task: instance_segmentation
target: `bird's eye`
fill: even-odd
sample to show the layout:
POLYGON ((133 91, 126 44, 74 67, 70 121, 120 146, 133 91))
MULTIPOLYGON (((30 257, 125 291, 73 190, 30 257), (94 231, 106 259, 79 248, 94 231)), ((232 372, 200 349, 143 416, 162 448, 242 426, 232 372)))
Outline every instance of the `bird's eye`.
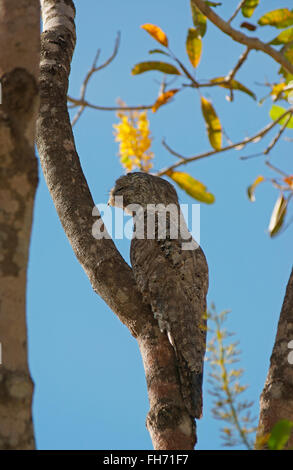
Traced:
POLYGON ((117 193, 122 191, 123 190, 125 189, 122 187, 121 187, 115 190, 115 194, 117 194, 117 193))

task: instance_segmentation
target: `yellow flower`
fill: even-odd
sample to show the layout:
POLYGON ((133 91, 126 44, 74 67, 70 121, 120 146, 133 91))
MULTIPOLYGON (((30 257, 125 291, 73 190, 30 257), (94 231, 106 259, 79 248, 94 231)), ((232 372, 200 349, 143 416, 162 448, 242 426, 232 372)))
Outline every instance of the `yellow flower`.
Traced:
MULTIPOLYGON (((138 168, 143 171, 148 172, 153 166, 150 160, 154 159, 154 154, 150 150, 152 142, 152 138, 150 133, 149 124, 146 111, 139 112, 137 111, 118 111, 117 116, 121 121, 117 124, 113 124, 115 139, 115 141, 119 142, 119 153, 120 161, 126 171, 130 171, 134 168, 138 168)), ((120 102, 123 107, 124 103, 120 102)))

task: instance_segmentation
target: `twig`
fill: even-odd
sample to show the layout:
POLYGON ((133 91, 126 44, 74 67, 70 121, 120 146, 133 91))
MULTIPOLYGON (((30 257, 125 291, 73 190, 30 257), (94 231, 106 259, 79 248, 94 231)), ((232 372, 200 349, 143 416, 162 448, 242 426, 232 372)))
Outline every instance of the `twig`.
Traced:
POLYGON ((280 174, 284 177, 285 177, 289 176, 284 172, 278 168, 268 161, 265 161, 265 164, 270 168, 279 174, 280 174))
POLYGON ((187 78, 189 78, 189 79, 193 85, 193 87, 198 88, 199 84, 198 83, 195 79, 190 73, 184 65, 176 56, 170 48, 168 46, 168 50, 170 54, 170 55, 177 63, 187 78))
POLYGON ((182 165, 204 158, 239 147, 243 147, 252 142, 258 141, 262 138, 276 126, 280 120, 281 120, 290 113, 290 116, 293 111, 293 107, 287 110, 276 120, 266 126, 256 134, 252 136, 234 144, 223 147, 219 150, 212 150, 190 157, 186 157, 173 150, 164 140, 162 142, 163 146, 173 155, 179 158, 179 161, 172 165, 158 172, 157 175, 161 176, 165 174, 169 171, 182 165))
MULTIPOLYGON (((234 78, 236 74, 247 58, 250 51, 250 47, 247 47, 240 57, 233 69, 231 70, 223 80, 215 81, 210 81, 207 83, 201 83, 194 80, 192 76, 188 73, 188 75, 185 73, 187 77, 191 80, 191 84, 184 84, 181 86, 186 87, 200 88, 209 87, 221 86, 222 85, 229 86, 231 82, 234 78)), ((231 102, 233 99, 233 90, 231 86, 230 90, 231 94, 231 102)), ((181 67, 184 73, 186 69, 181 67)), ((178 61, 175 57, 175 59, 178 64, 178 61)))
POLYGON ((152 108, 153 104, 149 105, 133 106, 127 106, 123 107, 119 106, 115 106, 109 107, 97 105, 92 104, 85 100, 83 101, 79 99, 75 99, 71 97, 68 96, 67 98, 69 102, 73 103, 76 106, 81 106, 88 107, 92 109, 100 110, 105 111, 136 111, 150 109, 152 108))
POLYGON ((228 83, 232 81, 234 78, 236 74, 243 64, 247 58, 248 55, 250 51, 250 49, 251 48, 247 47, 244 52, 243 52, 239 58, 239 59, 235 66, 229 73, 226 78, 226 82, 228 83))
POLYGON ((192 0, 192 3, 214 24, 223 32, 231 37, 235 41, 245 45, 250 49, 259 50, 270 56, 277 62, 285 68, 289 73, 293 74, 293 65, 286 59, 282 53, 276 50, 269 45, 263 42, 259 39, 254 37, 250 37, 239 31, 231 27, 231 25, 220 17, 202 0, 192 0))
POLYGON ((264 154, 263 152, 259 152, 259 153, 252 154, 247 156, 242 156, 241 155, 240 160, 247 160, 261 156, 265 155, 264 154))
POLYGON ((252 155, 239 157, 242 160, 246 160, 260 156, 264 155, 268 155, 268 154, 276 144, 279 140, 281 136, 285 130, 288 123, 291 118, 292 113, 291 112, 289 116, 287 119, 284 124, 276 135, 265 150, 262 152, 257 153, 252 155))
POLYGON ((287 125, 291 118, 292 114, 291 112, 284 124, 268 146, 263 153, 265 154, 263 155, 268 155, 268 154, 276 144, 285 130, 287 125))
POLYGON ((238 5, 235 11, 228 21, 228 23, 231 23, 233 20, 237 15, 242 7, 246 1, 247 0, 242 0, 238 5))
MULTIPOLYGON (((239 59, 234 68, 230 71, 228 75, 226 76, 225 81, 229 87, 237 72, 241 67, 247 58, 250 51, 251 50, 247 47, 246 49, 241 55, 239 59)), ((233 101, 234 97, 233 92, 233 88, 231 85, 230 92, 230 101, 233 101)))
MULTIPOLYGON (((80 100, 83 104, 80 104, 80 108, 74 117, 72 121, 72 126, 74 126, 77 121, 80 117, 84 110, 86 106, 84 103, 85 101, 85 96, 87 88, 89 81, 93 74, 101 70, 109 65, 115 58, 118 52, 119 47, 120 43, 120 38, 121 36, 119 31, 116 38, 114 47, 113 52, 109 58, 101 65, 97 67, 97 63, 100 55, 100 50, 99 48, 96 54, 91 68, 86 75, 81 88, 80 96, 80 100)), ((68 101, 73 102, 69 98, 68 96, 68 101)))
POLYGON ((229 145, 233 145, 233 142, 232 142, 224 128, 222 128, 222 132, 225 138, 229 145))
POLYGON ((85 109, 85 106, 80 106, 79 110, 78 111, 73 118, 71 122, 72 127, 74 127, 74 126, 82 114, 85 109))
POLYGON ((88 71, 81 87, 80 98, 76 99, 69 96, 67 98, 68 102, 72 103, 72 108, 77 107, 78 105, 79 109, 72 121, 72 126, 74 126, 82 114, 84 110, 88 107, 93 109, 105 111, 117 111, 121 110, 128 111, 152 109, 152 105, 142 106, 137 106, 121 107, 117 106, 109 107, 96 105, 92 104, 85 100, 86 93, 88 84, 93 74, 101 70, 109 65, 115 58, 118 52, 119 47, 120 43, 120 33, 118 32, 115 43, 113 51, 111 55, 104 63, 97 67, 97 62, 99 58, 100 54, 100 48, 96 54, 93 63, 89 71, 88 71))

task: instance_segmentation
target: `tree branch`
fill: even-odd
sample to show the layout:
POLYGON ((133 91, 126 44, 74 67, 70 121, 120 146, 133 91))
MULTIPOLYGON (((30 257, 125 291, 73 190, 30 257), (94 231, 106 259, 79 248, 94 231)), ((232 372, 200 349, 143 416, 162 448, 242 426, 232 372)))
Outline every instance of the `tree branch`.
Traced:
POLYGON ((71 0, 41 0, 42 7, 44 31, 42 35, 42 50, 40 83, 41 105, 37 128, 37 143, 41 162, 45 178, 61 222, 78 260, 87 274, 93 288, 104 300, 137 339, 143 359, 147 381, 150 406, 147 423, 155 449, 193 449, 196 440, 194 420, 187 413, 182 399, 174 352, 165 334, 161 333, 148 305, 144 304, 135 283, 132 270, 123 259, 110 238, 96 240, 92 234, 93 219, 92 212, 94 205, 76 150, 67 108, 67 93, 71 59, 75 45, 74 5, 71 0))
POLYGON ((38 90, 39 51, 40 45, 40 9, 38 0, 0 0, 0 77, 2 89, 2 102, 0 106, 0 152, 1 156, 0 179, 0 225, 1 229, 0 284, 0 337, 3 362, 0 363, 0 450, 32 450, 35 446, 31 407, 33 392, 33 383, 30 375, 27 354, 26 301, 27 267, 35 194, 38 182, 38 166, 34 148, 35 126, 39 103, 38 90))
MULTIPOLYGON (((288 283, 280 316, 274 345, 270 361, 270 365, 265 385, 260 400, 260 414, 258 432, 259 437, 271 432, 272 428, 279 420, 284 419, 293 421, 293 364, 289 362, 289 354, 292 350, 288 349, 289 342, 293 340, 293 268, 288 283)), ((288 448, 292 448, 293 442, 293 433, 291 433, 291 437, 288 443, 288 448)))
POLYGON ((122 106, 124 107, 118 106, 104 106, 96 105, 92 104, 85 100, 79 99, 75 99, 69 96, 67 98, 69 102, 75 105, 75 106, 88 107, 92 109, 104 111, 137 111, 151 109, 153 105, 153 104, 149 105, 131 106, 122 106))
MULTIPOLYGON (((115 58, 118 52, 119 47, 120 43, 120 33, 118 33, 115 43, 113 52, 109 58, 105 62, 99 66, 97 66, 97 62, 100 54, 100 48, 97 52, 93 62, 92 66, 86 75, 81 88, 80 99, 82 102, 85 100, 85 96, 88 84, 93 74, 101 70, 109 65, 115 58)), ((72 126, 74 126, 82 114, 86 106, 83 103, 74 117, 72 121, 72 126)))
POLYGON ((241 0, 237 7, 235 11, 232 15, 228 21, 228 23, 231 23, 235 18, 239 12, 246 1, 247 0, 241 0))
POLYGON ((115 43, 114 49, 112 55, 101 65, 97 67, 97 61, 101 50, 98 50, 93 63, 84 80, 81 89, 80 99, 75 99, 69 96, 67 98, 68 102, 72 103, 74 107, 79 106, 79 110, 75 115, 72 121, 72 126, 74 126, 82 114, 84 110, 88 107, 96 110, 109 111, 135 111, 151 109, 153 105, 129 106, 122 107, 120 106, 109 107, 105 106, 101 106, 92 104, 85 100, 85 97, 89 81, 93 74, 101 70, 109 65, 113 61, 117 54, 120 42, 120 33, 118 33, 115 43))
POLYGON ((276 50, 269 45, 263 42, 257 38, 250 37, 239 31, 231 27, 230 23, 225 21, 220 17, 202 0, 192 0, 192 2, 209 20, 223 32, 231 37, 235 41, 245 45, 250 49, 259 50, 263 52, 271 57, 278 63, 284 67, 289 73, 293 74, 293 65, 286 59, 282 53, 276 50))
POLYGON ((158 172, 157 175, 161 176, 165 174, 169 171, 179 167, 179 166, 187 164, 194 161, 227 151, 233 149, 242 148, 246 146, 247 144, 258 141, 262 138, 269 132, 285 117, 289 114, 292 115, 293 111, 293 106, 287 110, 276 120, 266 126, 261 130, 256 133, 256 134, 241 141, 221 148, 220 150, 210 150, 206 152, 189 157, 186 157, 175 151, 163 140, 162 144, 171 154, 179 158, 179 161, 172 165, 158 172))
POLYGON ((250 51, 251 50, 247 47, 244 52, 243 52, 239 58, 239 59, 234 67, 229 73, 226 78, 226 80, 228 83, 233 80, 236 74, 243 64, 247 58, 250 51))
MULTIPOLYGON (((235 76, 238 71, 247 59, 250 49, 246 48, 239 58, 237 62, 233 68, 226 76, 223 80, 211 80, 206 83, 197 82, 196 80, 192 79, 190 84, 183 84, 183 87, 189 87, 198 89, 201 88, 211 87, 215 87, 223 85, 229 87, 230 93, 231 101, 233 101, 233 84, 231 83, 235 76)), ((185 74, 190 79, 190 74, 186 71, 185 74)), ((184 66, 184 70, 183 71, 187 69, 184 66)))

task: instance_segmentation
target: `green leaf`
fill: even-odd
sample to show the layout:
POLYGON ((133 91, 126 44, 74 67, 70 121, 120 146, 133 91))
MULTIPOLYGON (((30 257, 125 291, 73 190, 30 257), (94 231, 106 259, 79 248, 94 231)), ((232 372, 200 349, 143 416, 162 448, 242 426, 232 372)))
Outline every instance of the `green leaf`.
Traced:
POLYGON ((148 71, 155 70, 162 72, 166 74, 180 75, 180 71, 174 66, 171 64, 163 62, 157 61, 145 61, 147 62, 142 62, 137 64, 133 67, 132 72, 133 75, 137 75, 148 71))
POLYGON ((292 41, 293 41, 293 27, 292 27, 283 31, 274 39, 270 42, 270 44, 275 45, 286 44, 292 41))
POLYGON ((275 204, 271 217, 268 229, 270 236, 273 237, 279 232, 283 224, 286 213, 287 207, 287 201, 284 197, 282 193, 281 193, 278 198, 275 204))
MULTIPOLYGON (((283 53, 284 57, 292 64, 293 64, 293 44, 290 44, 284 45, 280 52, 283 53)), ((289 81, 293 79, 293 75, 288 72, 284 67, 281 67, 279 70, 279 74, 282 74, 286 81, 289 81)))
POLYGON ((197 180, 187 173, 174 171, 169 170, 167 174, 173 181, 177 183, 179 187, 192 197, 197 200, 205 203, 210 204, 214 203, 215 199, 214 195, 206 191, 206 187, 204 184, 197 180))
POLYGON ((199 34, 202 38, 205 35, 207 26, 207 21, 206 16, 202 14, 200 10, 193 4, 192 0, 190 2, 192 17, 193 23, 199 34))
MULTIPOLYGON (((273 105, 270 110, 269 114, 272 120, 277 120, 280 116, 286 112, 286 109, 282 107, 277 105, 273 105)), ((289 116, 289 114, 288 114, 278 121, 278 125, 279 124, 283 126, 287 121, 289 116)), ((292 114, 286 126, 288 128, 293 128, 293 117, 292 114)))
MULTIPOLYGON (((236 80, 233 79, 229 84, 219 84, 219 86, 224 87, 222 88, 237 90, 241 91, 247 94, 253 98, 254 99, 256 99, 256 95, 250 90, 242 84, 236 80)), ((219 82, 225 80, 225 77, 218 77, 210 81, 214 83, 219 82)))
POLYGON ((277 422, 272 429, 270 437, 268 441, 268 446, 270 450, 283 450, 288 441, 290 437, 291 431, 293 427, 293 422, 292 422, 288 420, 284 419, 277 422))
POLYGON ((246 0, 242 7, 242 13, 244 17, 251 17, 259 3, 259 0, 246 0))
POLYGON ((285 28, 293 24, 293 12, 291 11, 287 8, 280 8, 282 9, 277 9, 269 12, 264 15, 258 20, 258 24, 261 26, 270 25, 270 26, 274 26, 277 28, 285 28))
POLYGON ((162 54, 167 56, 171 56, 168 53, 160 49, 153 49, 149 51, 149 54, 156 54, 154 53, 162 54))
POLYGON ((201 105, 202 113, 206 123, 207 130, 208 136, 210 143, 215 150, 220 150, 222 146, 222 130, 220 121, 212 105, 212 103, 203 97, 201 97, 201 105))
POLYGON ((186 42, 186 50, 190 61, 193 67, 196 68, 200 61, 202 50, 202 42, 201 37, 198 33, 197 29, 191 28, 189 28, 187 37, 186 42))

